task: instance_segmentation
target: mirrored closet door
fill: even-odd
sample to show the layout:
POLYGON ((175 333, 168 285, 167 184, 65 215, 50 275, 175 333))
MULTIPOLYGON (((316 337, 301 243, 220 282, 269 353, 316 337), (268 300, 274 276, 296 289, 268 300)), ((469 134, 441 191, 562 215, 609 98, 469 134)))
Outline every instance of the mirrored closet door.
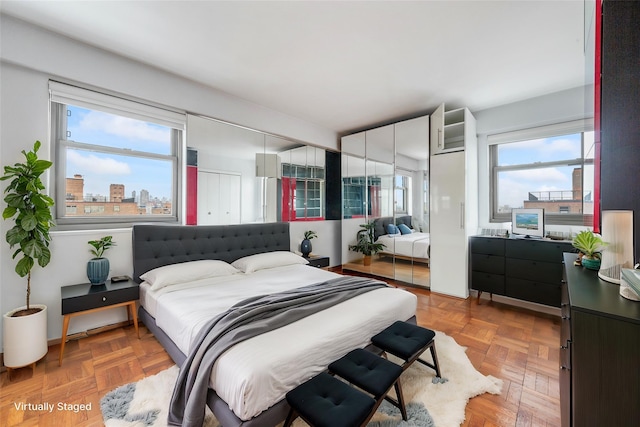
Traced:
POLYGON ((338 171, 334 173, 328 169, 339 169, 337 161, 326 161, 336 157, 338 153, 329 153, 324 149, 300 142, 202 116, 188 115, 187 142, 190 151, 197 154, 197 179, 194 185, 197 189, 197 225, 220 225, 244 223, 267 222, 319 221, 327 219, 339 219, 339 214, 327 216, 327 185, 334 186, 326 180, 334 176, 335 186, 339 184, 338 171))
POLYGON ((428 161, 429 149, 429 116, 425 116, 342 137, 342 167, 343 197, 342 246, 344 269, 395 279, 407 283, 429 287, 428 161))

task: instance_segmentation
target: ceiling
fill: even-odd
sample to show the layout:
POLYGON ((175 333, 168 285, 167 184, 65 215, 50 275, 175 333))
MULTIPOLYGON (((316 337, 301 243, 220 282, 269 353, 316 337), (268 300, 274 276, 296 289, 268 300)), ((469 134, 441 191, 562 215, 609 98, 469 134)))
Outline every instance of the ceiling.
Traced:
POLYGON ((258 2, 184 1, 5 1, 0 2, 2 12, 95 46, 141 61, 241 98, 320 125, 342 134, 395 120, 430 112, 443 101, 452 107, 466 106, 476 111, 583 85, 585 81, 584 30, 584 0, 566 1, 316 1, 258 2))

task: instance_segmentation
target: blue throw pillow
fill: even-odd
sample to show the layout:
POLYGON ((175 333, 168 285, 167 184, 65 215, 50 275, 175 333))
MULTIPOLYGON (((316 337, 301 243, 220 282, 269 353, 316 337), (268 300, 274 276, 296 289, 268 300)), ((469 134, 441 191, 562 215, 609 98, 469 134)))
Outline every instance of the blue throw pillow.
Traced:
POLYGON ((401 234, 405 235, 406 234, 411 234, 412 232, 412 231, 408 226, 404 224, 400 224, 397 228, 398 228, 401 233, 401 234))
POLYGON ((387 234, 393 235, 394 234, 399 234, 401 233, 399 229, 396 225, 392 224, 388 224, 387 227, 387 234))

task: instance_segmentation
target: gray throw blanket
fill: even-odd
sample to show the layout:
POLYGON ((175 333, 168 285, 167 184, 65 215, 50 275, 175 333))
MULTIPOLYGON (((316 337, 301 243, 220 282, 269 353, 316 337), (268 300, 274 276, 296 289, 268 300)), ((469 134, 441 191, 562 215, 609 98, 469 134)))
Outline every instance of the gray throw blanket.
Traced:
POLYGON ((258 335, 281 327, 363 293, 379 288, 388 287, 386 283, 368 278, 343 276, 329 281, 270 295, 257 296, 242 301, 214 318, 201 330, 196 339, 196 344, 181 367, 170 403, 168 422, 171 425, 194 426, 201 427, 204 419, 207 393, 211 371, 217 358, 233 345, 258 335))

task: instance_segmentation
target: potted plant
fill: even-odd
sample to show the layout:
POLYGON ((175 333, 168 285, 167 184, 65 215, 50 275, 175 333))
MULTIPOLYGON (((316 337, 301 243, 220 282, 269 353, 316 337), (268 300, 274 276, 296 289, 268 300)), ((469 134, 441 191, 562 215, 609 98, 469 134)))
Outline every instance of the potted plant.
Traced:
POLYGON ((607 245, 598 234, 593 233, 592 231, 584 230, 577 234, 574 238, 572 244, 575 248, 579 250, 579 255, 578 260, 581 265, 589 269, 598 270, 601 262, 601 252, 607 245))
POLYGON ((108 250, 110 247, 115 246, 115 241, 114 243, 111 236, 105 236, 97 240, 92 240, 88 242, 91 247, 90 251, 94 256, 87 264, 87 275, 90 281, 94 285, 100 285, 105 283, 109 273, 110 267, 109 259, 103 257, 104 252, 108 250))
POLYGON ((375 223, 371 222, 359 225, 361 229, 357 233, 355 245, 349 245, 349 250, 362 253, 364 256, 364 265, 366 266, 370 265, 372 256, 383 250, 386 247, 383 243, 375 242, 374 229, 375 223))
POLYGON ((300 247, 302 254, 303 257, 308 258, 312 250, 311 239, 316 238, 317 234, 313 231, 309 230, 304 232, 304 238, 301 243, 300 247))
POLYGON ((50 208, 55 203, 44 191, 45 187, 40 178, 43 173, 52 166, 52 162, 38 158, 37 152, 41 145, 40 141, 36 141, 31 152, 21 151, 25 158, 25 162, 4 167, 4 174, 0 180, 11 180, 4 191, 5 195, 4 200, 7 205, 3 211, 3 220, 13 219, 15 225, 6 232, 6 240, 11 248, 17 247, 12 258, 21 256, 14 269, 20 277, 27 277, 26 296, 26 306, 16 309, 4 314, 3 332, 4 342, 4 365, 11 368, 26 366, 34 363, 47 353, 47 321, 46 305, 30 305, 31 283, 31 272, 36 263, 42 268, 49 264, 51 255, 49 250, 50 236, 50 228, 54 225, 50 208))

